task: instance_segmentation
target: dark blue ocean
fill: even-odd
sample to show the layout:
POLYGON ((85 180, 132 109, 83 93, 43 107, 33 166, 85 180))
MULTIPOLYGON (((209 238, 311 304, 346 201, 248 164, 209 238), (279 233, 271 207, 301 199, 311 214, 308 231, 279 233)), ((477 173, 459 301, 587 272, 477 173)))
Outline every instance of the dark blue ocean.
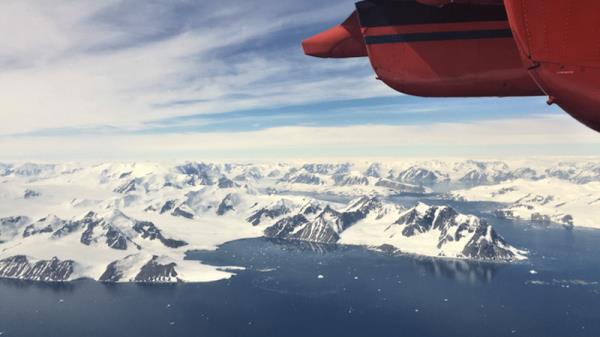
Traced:
MULTIPOLYGON (((577 229, 572 231, 556 226, 543 227, 491 218, 488 219, 511 244, 530 250, 530 261, 519 264, 499 264, 385 255, 358 248, 288 243, 263 239, 241 240, 225 244, 216 251, 191 252, 188 257, 214 265, 233 265, 247 267, 233 278, 212 283, 167 285, 105 284, 84 280, 68 284, 45 284, 0 280, 0 336, 57 336, 64 337, 103 336, 197 336, 315 337, 426 336, 465 337, 502 336, 553 337, 600 336, 600 231, 577 229)), ((455 203, 458 209, 486 217, 491 206, 483 204, 455 203)))

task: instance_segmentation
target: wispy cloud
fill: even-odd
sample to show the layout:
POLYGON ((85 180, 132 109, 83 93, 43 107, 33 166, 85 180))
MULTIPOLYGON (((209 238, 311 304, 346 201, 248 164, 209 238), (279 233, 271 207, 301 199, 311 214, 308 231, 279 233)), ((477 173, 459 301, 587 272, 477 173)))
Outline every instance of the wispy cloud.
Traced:
POLYGON ((68 136, 28 137, 13 138, 9 141, 0 137, 0 152, 5 160, 92 160, 140 160, 149 159, 172 160, 213 160, 217 159, 238 160, 287 160, 297 158, 322 158, 392 156, 455 156, 459 155, 485 157, 552 155, 600 155, 600 140, 595 132, 584 128, 568 116, 539 116, 534 118, 495 120, 464 123, 437 123, 414 125, 374 125, 335 127, 279 127, 247 132, 177 133, 120 135, 109 134, 81 135, 75 139, 68 136))
POLYGON ((343 20, 353 10, 353 3, 343 0, 324 2, 315 0, 201 1, 184 0, 172 1, 144 0, 69 1, 6 0, 0 3, 0 30, 12 33, 0 35, 0 158, 55 158, 128 157, 205 155, 218 156, 265 156, 345 153, 358 155, 375 151, 402 154, 408 148, 426 153, 478 150, 477 144, 508 146, 512 144, 536 144, 560 152, 561 147, 554 144, 595 144, 594 134, 551 108, 547 108, 540 98, 500 99, 425 99, 399 95, 375 79, 367 59, 325 60, 304 57, 300 47, 300 40, 343 20))
POLYGON ((299 45, 300 38, 295 31, 330 20, 352 7, 347 4, 320 5, 301 2, 286 5, 276 1, 243 2, 223 1, 206 3, 188 1, 168 2, 138 1, 74 2, 57 0, 51 4, 37 1, 8 1, 0 4, 0 21, 4 32, 13 31, 16 35, 3 34, 0 41, 0 90, 3 94, 0 109, 3 119, 11 122, 0 125, 0 134, 28 132, 46 128, 89 127, 94 125, 139 126, 146 122, 174 116, 220 112, 347 97, 366 97, 387 92, 378 83, 363 84, 369 70, 363 60, 338 63, 318 63, 308 68, 312 60, 302 57, 299 45), (351 68, 361 68, 365 71, 347 71, 351 68), (335 85, 341 82, 351 84, 347 86, 335 85))

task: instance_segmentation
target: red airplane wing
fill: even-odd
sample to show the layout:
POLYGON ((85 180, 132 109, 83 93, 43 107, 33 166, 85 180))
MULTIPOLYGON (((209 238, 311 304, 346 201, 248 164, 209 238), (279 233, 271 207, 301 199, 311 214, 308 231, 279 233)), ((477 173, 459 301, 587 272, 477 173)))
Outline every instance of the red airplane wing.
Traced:
POLYGON ((514 34, 521 51, 526 66, 537 83, 550 97, 550 102, 556 103, 578 120, 600 132, 600 1, 594 0, 506 0, 506 7, 514 34))
POLYGON ((600 131, 600 40, 597 32, 600 28, 600 1, 592 0, 371 0, 357 2, 357 10, 342 24, 302 42, 307 55, 323 57, 353 57, 368 56, 379 79, 398 91, 419 96, 454 97, 550 95, 550 101, 558 104, 583 123, 600 131))

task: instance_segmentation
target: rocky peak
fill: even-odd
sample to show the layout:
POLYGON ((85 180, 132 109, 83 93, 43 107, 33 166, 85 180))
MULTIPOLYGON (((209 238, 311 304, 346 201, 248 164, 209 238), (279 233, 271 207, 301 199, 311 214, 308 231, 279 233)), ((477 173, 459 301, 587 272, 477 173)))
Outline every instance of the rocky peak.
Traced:
POLYGON ((276 202, 268 206, 259 209, 251 214, 247 219, 248 222, 255 226, 260 225, 265 218, 271 219, 272 220, 278 218, 291 212, 293 206, 292 202, 286 199, 281 199, 276 202))

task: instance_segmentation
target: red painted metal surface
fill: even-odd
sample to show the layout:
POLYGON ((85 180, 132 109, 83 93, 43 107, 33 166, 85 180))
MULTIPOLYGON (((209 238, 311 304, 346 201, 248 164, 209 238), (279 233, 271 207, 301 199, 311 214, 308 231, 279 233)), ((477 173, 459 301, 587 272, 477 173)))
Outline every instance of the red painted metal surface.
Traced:
MULTIPOLYGON (((369 58, 378 78, 397 91, 413 95, 432 97, 528 96, 543 94, 522 65, 519 52, 510 32, 510 27, 502 8, 498 8, 505 20, 497 20, 492 17, 488 19, 478 19, 475 11, 468 6, 455 6, 453 10, 432 8, 426 12, 431 17, 423 21, 432 23, 415 24, 411 23, 392 26, 363 27, 362 31, 367 43, 369 58), (397 37, 393 43, 368 43, 372 41, 380 41, 382 36, 397 37), (475 17, 461 13, 462 9, 475 13, 475 17), (476 37, 488 35, 484 38, 476 37)), ((408 12, 415 9, 414 4, 394 4, 393 9, 408 12)), ((384 8, 379 15, 386 15, 390 8, 384 8)), ((389 22, 394 21, 390 19, 381 22, 389 22)))
POLYGON ((304 40, 302 44, 305 54, 312 56, 326 58, 338 58, 361 57, 367 56, 367 51, 360 28, 357 12, 353 12, 341 25, 338 25, 326 31, 304 40))
POLYGON ((600 0, 505 0, 505 4, 513 31, 523 59, 531 74, 539 85, 551 98, 551 103, 556 103, 575 118, 591 128, 600 131, 600 0))
MULTIPOLYGON (((367 47, 371 64, 379 79, 397 91, 413 95, 429 97, 470 97, 493 96, 529 96, 542 94, 522 65, 516 46, 512 38, 494 38, 492 39, 477 39, 402 43, 371 45, 367 47)), ((424 31, 429 32, 466 31, 479 27, 486 29, 503 28, 508 23, 487 23, 485 24, 459 24, 400 27, 384 27, 395 33, 401 33, 424 31)), ((365 36, 376 36, 381 33, 382 29, 367 29, 365 36)))

